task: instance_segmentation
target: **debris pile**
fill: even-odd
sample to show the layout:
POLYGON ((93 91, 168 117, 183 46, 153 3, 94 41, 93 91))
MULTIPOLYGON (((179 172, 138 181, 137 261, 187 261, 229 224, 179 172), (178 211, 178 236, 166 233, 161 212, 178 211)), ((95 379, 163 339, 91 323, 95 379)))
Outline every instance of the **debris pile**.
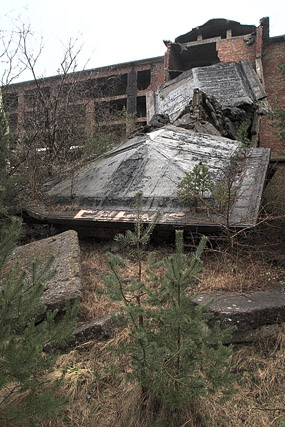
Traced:
MULTIPOLYGON (((190 100, 189 105, 185 107, 178 117, 172 124, 177 127, 188 129, 196 133, 202 133, 210 135, 221 136, 234 140, 236 139, 240 128, 244 125, 249 139, 257 133, 253 131, 253 122, 256 114, 258 114, 256 105, 227 109, 223 111, 221 105, 213 95, 208 95, 198 89, 194 89, 193 94, 193 98, 190 100)), ((151 118, 146 129, 149 130, 156 128, 162 127, 171 122, 168 114, 157 114, 151 118)))
POLYGON ((147 100, 148 125, 152 127, 160 127, 168 123, 191 130, 195 132, 227 137, 235 140, 242 125, 246 130, 246 136, 251 142, 251 146, 258 146, 259 122, 259 101, 264 99, 266 95, 249 61, 242 61, 238 63, 226 63, 192 69, 183 73, 176 78, 160 86, 156 92, 148 92, 147 100))

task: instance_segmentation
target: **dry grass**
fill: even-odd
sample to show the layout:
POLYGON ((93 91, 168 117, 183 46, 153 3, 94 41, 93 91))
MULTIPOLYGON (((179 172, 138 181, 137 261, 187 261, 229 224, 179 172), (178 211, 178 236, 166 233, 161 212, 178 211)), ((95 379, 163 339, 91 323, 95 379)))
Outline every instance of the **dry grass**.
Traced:
POLYGON ((81 254, 82 260, 81 264, 82 270, 82 290, 83 294, 81 310, 81 320, 85 321, 97 319, 115 311, 116 311, 117 306, 100 293, 103 289, 103 284, 100 276, 107 274, 108 270, 106 263, 104 250, 99 242, 92 245, 88 244, 81 246, 81 254))
MULTIPOLYGON (((223 403, 219 400, 219 395, 204 397, 190 406, 184 408, 181 414, 172 414, 162 409, 156 417, 156 424, 151 409, 151 401, 142 417, 139 411, 140 395, 138 387, 126 380, 125 373, 129 370, 127 357, 119 360, 110 355, 109 342, 99 342, 87 347, 81 346, 67 355, 63 355, 58 361, 57 370, 53 375, 60 375, 64 368, 66 372, 63 389, 63 393, 71 398, 71 403, 66 411, 64 420, 53 422, 46 422, 41 426, 60 427, 71 425, 78 427, 110 427, 114 426, 123 427, 148 427, 152 426, 187 427, 238 427, 245 426, 258 427, 279 426, 280 417, 285 421, 285 382, 284 371, 285 349, 285 333, 282 332, 272 340, 255 345, 240 346, 236 348, 233 357, 234 372, 239 374, 239 380, 235 383, 236 392, 230 401, 223 403)), ((126 332, 122 331, 118 336, 111 340, 110 344, 115 345, 122 339, 126 339, 126 332)))
MULTIPOLYGON (((63 391, 72 401, 65 413, 65 420, 43 424, 52 427, 61 427, 66 425, 90 427, 110 427, 115 425, 119 427, 147 427, 157 425, 179 427, 212 427, 249 426, 253 427, 270 426, 279 427, 281 416, 285 421, 285 382, 284 371, 285 349, 285 332, 281 333, 272 340, 256 345, 237 346, 232 357, 234 370, 240 377, 235 386, 237 391, 230 402, 221 403, 218 395, 202 398, 191 406, 184 408, 181 416, 171 414, 163 409, 154 421, 150 403, 142 418, 138 409, 140 405, 140 395, 138 387, 128 382, 125 375, 129 368, 127 358, 118 360, 109 352, 109 344, 116 345, 120 339, 126 339, 127 331, 122 331, 109 342, 85 343, 58 360, 57 375, 66 370, 63 391)), ((280 284, 284 279, 284 270, 269 263, 261 257, 249 255, 246 251, 236 259, 216 253, 210 252, 204 254, 205 271, 199 279, 198 291, 230 290, 239 291, 262 289, 280 284)), ((101 243, 85 244, 82 250, 83 283, 84 289, 83 318, 87 320, 102 316, 117 309, 117 305, 108 301, 104 295, 95 291, 103 287, 100 277, 108 272, 105 260, 105 249, 101 243)), ((130 256, 129 265, 125 271, 126 277, 130 277, 135 274, 136 267, 135 263, 130 256)), ((157 257, 173 254, 173 248, 164 246, 157 257)))
POLYGON ((272 287, 285 285, 285 272, 284 268, 275 265, 255 255, 241 253, 237 258, 227 257, 223 254, 216 256, 210 254, 204 258, 204 273, 198 279, 198 286, 197 290, 203 292, 219 291, 228 292, 232 291, 239 292, 264 290, 272 287))
POLYGON ((125 379, 125 373, 128 368, 128 360, 121 358, 119 359, 113 356, 110 351, 110 345, 116 346, 119 340, 126 338, 126 331, 121 331, 116 337, 106 342, 89 343, 78 347, 70 353, 61 356, 58 360, 56 369, 53 373, 54 378, 60 377, 63 371, 65 372, 64 381, 62 392, 71 399, 71 403, 66 410, 64 420, 52 421, 48 424, 42 424, 43 426, 48 425, 56 427, 60 427, 66 425, 90 427, 97 426, 112 426, 118 423, 118 415, 121 411, 128 384, 125 379))
POLYGON ((233 355, 233 361, 237 371, 242 376, 236 385, 237 391, 232 400, 222 405, 217 405, 215 401, 207 400, 208 411, 211 415, 211 421, 209 426, 215 425, 228 426, 279 426, 279 421, 281 417, 285 420, 285 379, 284 372, 285 350, 285 336, 284 331, 271 340, 255 346, 244 346, 236 349, 233 355))
MULTIPOLYGON (((124 330, 108 341, 90 342, 80 345, 67 354, 61 355, 51 378, 58 378, 65 372, 61 393, 70 398, 70 403, 66 409, 63 418, 44 422, 38 427, 62 427, 66 426, 83 427, 150 427, 154 426, 185 427, 239 427, 243 426, 258 427, 268 426, 279 427, 281 416, 285 421, 285 381, 284 372, 285 350, 285 330, 272 340, 254 345, 236 346, 233 356, 233 370, 240 375, 235 385, 236 391, 231 401, 221 403, 218 395, 202 398, 190 406, 184 408, 181 414, 171 414, 166 410, 161 410, 154 420, 151 401, 142 417, 139 410, 140 404, 140 392, 138 387, 127 380, 126 375, 129 369, 128 357, 117 359, 110 351, 109 345, 116 346, 121 339, 126 339, 128 331, 124 330)), ((247 250, 238 253, 238 257, 229 256, 216 250, 203 253, 204 263, 204 273, 200 276, 195 290, 204 291, 213 291, 218 290, 239 292, 263 289, 273 286, 280 286, 285 279, 283 269, 274 264, 258 249, 254 252, 247 250)), ((100 242, 82 242, 83 303, 80 321, 93 320, 118 310, 118 304, 109 301, 102 292, 103 286, 101 276, 108 273, 105 256, 107 248, 100 242)), ((136 274, 136 264, 130 255, 129 263, 124 271, 126 279, 136 274)), ((158 259, 173 254, 173 247, 165 246, 157 250, 158 259)), ((143 262, 143 272, 147 264, 143 262)), ((190 249, 186 256, 191 256, 190 249)))
MULTIPOLYGON (((231 292, 229 291, 239 292, 261 290, 277 286, 281 286, 285 285, 285 271, 284 267, 274 265, 272 261, 266 257, 262 251, 257 248, 254 252, 247 250, 239 251, 236 256, 228 255, 222 248, 213 250, 211 249, 206 250, 203 255, 203 264, 204 272, 197 278, 198 282, 195 291, 204 292, 220 291, 231 292)), ((81 247, 82 257, 83 287, 83 298, 82 313, 84 320, 101 317, 112 312, 117 308, 116 304, 111 302, 103 295, 99 293, 104 287, 100 276, 108 274, 108 269, 105 258, 106 252, 102 243, 96 242, 91 243, 82 243, 81 247)), ((134 257, 128 255, 128 264, 124 269, 125 279, 136 276, 137 266, 134 257)), ((156 247, 157 260, 173 255, 175 249, 171 246, 163 246, 158 251, 156 247)), ((143 272, 147 268, 146 259, 143 263, 143 272)), ((192 254, 191 250, 186 253, 190 260, 192 254)), ((121 251, 120 254, 126 256, 125 252, 121 251)))

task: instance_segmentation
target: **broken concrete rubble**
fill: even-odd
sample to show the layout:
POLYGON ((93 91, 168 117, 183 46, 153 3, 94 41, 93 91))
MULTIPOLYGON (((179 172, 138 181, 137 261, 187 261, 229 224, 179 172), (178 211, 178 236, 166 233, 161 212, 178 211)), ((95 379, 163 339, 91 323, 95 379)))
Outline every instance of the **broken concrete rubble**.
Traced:
MULTIPOLYGON (((181 127, 192 131, 196 133, 204 133, 209 135, 224 136, 235 140, 238 129, 241 123, 246 122, 249 127, 251 121, 247 116, 243 117, 239 113, 239 116, 231 115, 231 118, 224 113, 220 104, 213 95, 208 95, 198 89, 194 89, 192 98, 190 101, 188 106, 181 111, 177 119, 173 121, 173 125, 177 127, 181 127)), ((171 122, 168 114, 156 114, 149 122, 149 129, 162 127, 166 124, 172 123, 171 122)))
POLYGON ((77 233, 71 230, 55 236, 30 243, 26 245, 18 247, 14 250, 9 260, 7 267, 8 268, 17 262, 20 269, 27 271, 27 277, 29 277, 32 262, 36 258, 40 259, 42 266, 48 260, 51 255, 55 255, 55 259, 52 268, 56 268, 56 275, 46 283, 45 289, 42 302, 47 308, 52 310, 57 309, 61 311, 65 309, 66 300, 72 301, 81 296, 81 278, 80 251, 77 233))
MULTIPOLYGON (((236 331, 234 332, 230 341, 232 343, 239 343, 254 342, 271 338, 282 332, 285 325, 285 293, 284 288, 274 288, 266 291, 251 292, 245 293, 223 293, 219 292, 206 294, 206 293, 199 294, 196 300, 196 304, 203 304, 211 300, 213 301, 208 309, 212 316, 208 326, 210 327, 218 321, 223 329, 232 325, 236 327, 236 331)), ((115 315, 108 315, 80 326, 75 330, 73 340, 68 344, 68 348, 90 342, 107 339, 113 336, 116 330, 120 325, 115 315)))
POLYGON ((170 123, 188 128, 192 126, 193 130, 212 134, 214 126, 221 135, 234 139, 241 124, 246 122, 251 134, 257 134, 256 129, 258 117, 258 101, 267 97, 249 61, 242 61, 238 63, 221 63, 210 66, 194 68, 183 73, 176 78, 162 85, 154 92, 147 93, 147 116, 149 125, 154 124, 157 116, 162 117, 167 117, 170 123), (194 128, 195 119, 209 122, 212 126, 194 128))
POLYGON ((237 329, 232 338, 232 342, 240 342, 253 341, 264 337, 268 337, 282 329, 281 324, 285 322, 285 291, 284 287, 277 287, 264 291, 241 293, 225 293, 219 292, 208 294, 200 294, 197 299, 197 303, 205 303, 210 300, 214 300, 209 309, 213 316, 211 324, 219 320, 222 327, 236 326, 237 329))
POLYGON ((147 105, 149 121, 154 114, 169 114, 171 122, 177 118, 182 110, 188 105, 193 96, 194 89, 198 89, 204 92, 208 95, 213 95, 222 106, 222 109, 235 108, 245 104, 250 105, 259 100, 265 99, 266 95, 249 61, 248 60, 238 63, 221 63, 209 66, 194 68, 183 73, 176 78, 159 86, 157 92, 148 92, 148 100, 147 105))

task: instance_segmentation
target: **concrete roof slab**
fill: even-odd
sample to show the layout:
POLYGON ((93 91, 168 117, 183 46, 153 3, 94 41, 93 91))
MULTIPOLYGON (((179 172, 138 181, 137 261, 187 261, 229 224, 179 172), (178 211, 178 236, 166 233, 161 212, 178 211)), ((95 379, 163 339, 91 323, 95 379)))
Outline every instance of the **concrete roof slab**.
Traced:
POLYGON ((193 92, 196 87, 208 95, 213 95, 221 104, 223 109, 232 108, 246 104, 251 104, 266 97, 264 90, 248 59, 239 63, 219 63, 211 66, 199 67, 186 71, 176 78, 162 85, 160 85, 156 92, 149 92, 147 95, 147 119, 149 123, 156 114, 168 115, 172 124, 181 113, 189 104, 193 97, 193 92))
MULTIPOLYGON (((230 168, 233 158, 242 163, 242 172, 235 177, 235 184, 239 195, 235 200, 231 209, 231 225, 237 227, 255 225, 258 213, 269 160, 269 150, 260 148, 251 150, 246 157, 240 160, 241 143, 225 138, 211 135, 194 133, 189 130, 169 125, 153 132, 128 140, 119 147, 104 155, 77 172, 73 178, 64 181, 54 186, 49 192, 56 202, 69 205, 71 201, 81 208, 74 216, 74 220, 82 221, 87 220, 111 222, 135 222, 135 196, 138 191, 143 191, 143 208, 150 221, 152 215, 159 209, 162 213, 160 223, 178 225, 216 224, 224 220, 222 216, 201 212, 192 212, 189 207, 182 204, 177 195, 178 185, 187 172, 192 171, 195 166, 202 163, 208 167, 214 184, 222 180, 224 171, 230 168)), ((211 198, 212 194, 206 194, 205 198, 211 198)))

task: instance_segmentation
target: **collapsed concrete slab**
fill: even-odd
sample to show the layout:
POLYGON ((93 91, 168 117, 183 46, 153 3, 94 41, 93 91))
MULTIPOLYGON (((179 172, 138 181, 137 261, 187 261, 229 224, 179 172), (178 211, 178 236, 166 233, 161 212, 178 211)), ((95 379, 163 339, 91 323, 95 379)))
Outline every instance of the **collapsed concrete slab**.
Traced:
POLYGON ((105 340, 110 339, 115 333, 119 326, 119 323, 116 319, 116 314, 112 315, 107 315, 103 317, 96 320, 91 321, 80 326, 76 328, 73 334, 73 338, 66 344, 60 348, 66 350, 71 348, 85 343, 90 342, 105 340))
MULTIPOLYGON (((48 192, 54 202, 66 205, 75 204, 79 208, 70 215, 64 212, 57 217, 53 216, 53 224, 57 221, 70 221, 83 225, 85 221, 90 226, 102 226, 108 224, 133 223, 136 217, 135 196, 138 191, 143 191, 143 209, 145 222, 150 222, 159 209, 162 214, 158 224, 188 227, 214 227, 226 220, 223 213, 193 210, 179 200, 177 193, 181 179, 197 165, 202 164, 208 167, 214 186, 219 184, 230 174, 234 174, 233 178, 236 195, 230 208, 229 224, 233 227, 241 228, 256 225, 269 159, 270 150, 261 148, 252 149, 245 153, 241 143, 217 136, 194 133, 186 129, 169 125, 142 136, 134 137, 77 172, 74 177, 57 184, 48 192)), ((208 202, 213 198, 213 194, 208 193, 203 196, 208 202)), ((52 223, 52 214, 46 214, 45 219, 52 223)))
POLYGON ((147 119, 149 123, 154 116, 158 114, 163 115, 168 115, 172 124, 193 98, 194 89, 198 89, 209 95, 214 96, 221 105, 223 110, 230 109, 236 109, 243 105, 251 105, 255 102, 264 99, 266 95, 260 82, 249 61, 249 59, 238 63, 219 63, 214 65, 194 68, 183 73, 176 78, 160 86, 155 92, 151 91, 147 93, 147 119))
POLYGON ((235 140, 242 129, 244 134, 253 147, 259 146, 260 117, 264 109, 262 103, 266 95, 258 78, 249 61, 242 61, 238 63, 221 63, 214 65, 194 68, 181 74, 176 78, 160 86, 156 92, 148 92, 147 97, 148 126, 160 127, 164 124, 170 123, 177 126, 208 134, 224 136, 235 140))
MULTIPOLYGON (((162 214, 158 223, 161 227, 180 227, 206 232, 225 225, 237 228, 251 227, 256 224, 269 161, 270 150, 258 147, 259 121, 257 101, 266 97, 265 93, 249 61, 247 60, 239 63, 220 63, 210 66, 194 68, 183 73, 176 78, 160 86, 156 92, 147 93, 147 111, 149 124, 144 134, 133 137, 80 170, 76 171, 73 177, 55 185, 48 193, 55 205, 75 206, 73 210, 61 212, 52 211, 52 204, 41 212, 36 208, 27 208, 28 216, 50 224, 63 224, 67 227, 113 228, 117 227, 117 231, 134 223, 136 218, 135 196, 138 191, 143 192, 143 220, 150 223, 158 209, 162 214), (211 175, 213 187, 217 188, 230 177, 235 194, 227 213, 214 209, 196 210, 182 203, 177 194, 179 184, 187 172, 192 172, 196 165, 206 165, 211 175), (252 148, 245 150, 243 145, 235 140, 240 124, 245 124, 250 137, 248 141, 252 148)), ((217 205, 213 191, 203 195, 203 200, 217 205)))
MULTIPOLYGON (((279 287, 262 291, 243 293, 235 293, 231 292, 227 293, 220 292, 210 293, 200 293, 196 299, 196 304, 203 304, 210 301, 212 302, 208 309, 212 317, 208 323, 210 328, 218 321, 222 329, 232 326, 236 326, 236 330, 233 334, 229 342, 232 343, 238 343, 257 342, 261 340, 269 339, 283 332, 285 324, 285 291, 283 287, 279 287)), ((108 339, 114 335, 117 329, 122 327, 115 314, 105 316, 101 318, 87 323, 80 326, 75 330, 73 339, 66 348, 73 347, 85 343, 108 339)))
POLYGON ((28 279, 30 274, 32 261, 36 258, 40 260, 40 266, 44 265, 51 255, 55 255, 55 259, 52 268, 56 269, 56 275, 46 283, 42 301, 43 305, 52 310, 57 309, 61 311, 65 309, 65 304, 67 300, 72 301, 81 296, 81 278, 80 251, 77 233, 73 229, 55 236, 27 244, 16 248, 9 259, 8 264, 4 272, 16 263, 18 264, 20 270, 26 270, 28 279))
POLYGON ((205 303, 211 300, 213 301, 209 308, 213 316, 210 324, 219 321, 222 327, 236 326, 237 329, 232 338, 232 342, 246 342, 255 341, 262 338, 267 338, 282 330, 282 325, 285 321, 285 291, 284 287, 276 287, 269 290, 243 293, 227 293, 217 292, 207 294, 203 293, 198 296, 197 303, 205 303))
POLYGON ((182 105, 183 108, 179 113, 178 117, 173 121, 168 114, 155 114, 150 120, 146 129, 151 130, 162 127, 165 125, 173 122, 174 126, 185 128, 197 133, 205 133, 210 135, 223 136, 234 140, 239 139, 247 142, 251 147, 255 147, 259 146, 259 137, 261 110, 256 103, 249 104, 244 104, 239 107, 234 107, 223 110, 222 106, 213 95, 207 94, 197 88, 193 89, 193 95, 186 106, 182 105))

